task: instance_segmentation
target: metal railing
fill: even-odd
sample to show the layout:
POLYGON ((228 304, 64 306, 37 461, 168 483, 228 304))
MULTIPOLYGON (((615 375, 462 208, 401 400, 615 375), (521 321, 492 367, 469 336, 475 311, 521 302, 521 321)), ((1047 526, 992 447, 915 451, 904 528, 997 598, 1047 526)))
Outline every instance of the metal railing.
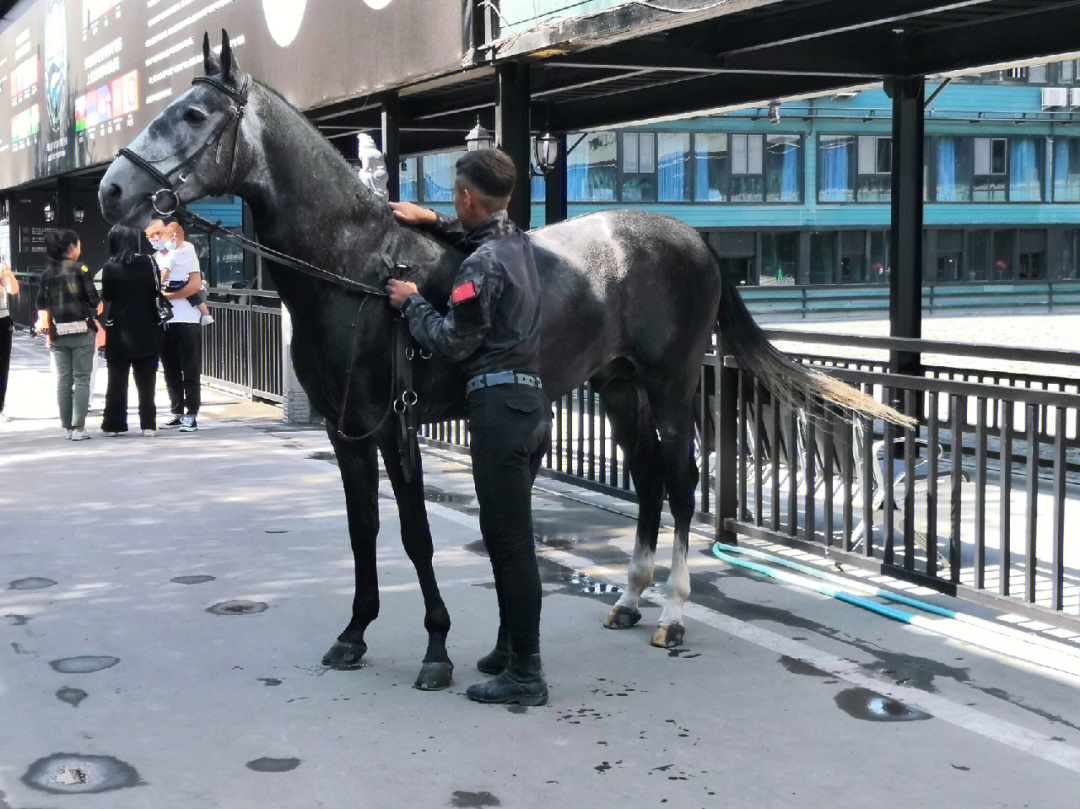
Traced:
POLYGON ((207 303, 215 322, 202 330, 202 372, 204 379, 227 390, 253 398, 282 403, 284 397, 281 316, 280 301, 276 293, 266 291, 228 288, 213 288, 207 303))

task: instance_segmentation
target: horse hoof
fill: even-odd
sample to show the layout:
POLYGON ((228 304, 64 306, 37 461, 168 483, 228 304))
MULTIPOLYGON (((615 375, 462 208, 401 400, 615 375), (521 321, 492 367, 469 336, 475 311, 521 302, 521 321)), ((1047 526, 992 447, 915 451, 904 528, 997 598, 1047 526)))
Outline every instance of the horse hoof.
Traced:
POLYGON ((362 642, 356 643, 337 641, 322 659, 322 665, 335 670, 353 670, 363 667, 362 659, 367 650, 366 644, 362 642))
POLYGON ((414 684, 414 688, 424 691, 435 691, 444 689, 451 685, 452 681, 453 665, 449 660, 446 661, 424 662, 417 679, 414 684))
POLYGON ((642 616, 639 610, 616 605, 609 614, 603 623, 605 627, 611 629, 627 629, 636 625, 641 619, 642 616))
POLYGON ((685 630, 684 626, 680 624, 668 624, 659 626, 656 630, 651 641, 651 645, 661 648, 674 648, 680 646, 683 642, 685 630))

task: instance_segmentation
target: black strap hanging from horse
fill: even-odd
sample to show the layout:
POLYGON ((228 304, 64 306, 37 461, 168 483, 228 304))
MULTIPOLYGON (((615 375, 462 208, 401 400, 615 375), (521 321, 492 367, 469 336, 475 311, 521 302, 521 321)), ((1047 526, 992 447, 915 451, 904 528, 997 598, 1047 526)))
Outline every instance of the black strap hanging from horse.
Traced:
POLYGON ((397 318, 394 323, 392 350, 393 382, 394 400, 393 408, 398 418, 398 426, 396 437, 401 458, 402 470, 407 483, 413 480, 419 465, 418 421, 416 407, 418 398, 413 388, 413 374, 412 361, 415 355, 408 326, 404 318, 397 318))

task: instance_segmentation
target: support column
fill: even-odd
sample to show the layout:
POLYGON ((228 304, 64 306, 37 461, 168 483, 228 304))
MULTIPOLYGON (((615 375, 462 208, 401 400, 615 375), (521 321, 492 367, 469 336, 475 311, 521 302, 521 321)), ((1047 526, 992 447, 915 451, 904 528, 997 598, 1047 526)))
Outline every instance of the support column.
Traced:
POLYGON ((556 164, 545 177, 545 224, 549 225, 566 220, 568 215, 567 210, 567 144, 565 134, 559 136, 559 142, 556 164))
MULTIPOLYGON (((922 76, 887 79, 885 88, 893 103, 891 217, 890 334, 895 337, 921 338, 923 267, 924 133, 925 80, 922 76)), ((916 376, 922 376, 921 355, 917 352, 892 351, 890 355, 890 372, 916 376)))
POLYGON ((286 423, 297 424, 306 424, 312 421, 312 412, 309 399, 299 383, 292 363, 291 346, 293 331, 290 313, 283 304, 281 308, 283 407, 283 419, 286 423))
POLYGON ((387 187, 390 201, 400 201, 400 107, 397 93, 389 93, 382 98, 381 111, 381 140, 380 147, 383 154, 387 175, 387 187))
POLYGON ((495 113, 495 143, 512 158, 518 171, 518 182, 509 204, 508 211, 510 219, 523 229, 530 228, 531 208, 531 193, 530 170, 531 165, 529 68, 527 64, 507 63, 496 67, 497 89, 497 101, 495 113))

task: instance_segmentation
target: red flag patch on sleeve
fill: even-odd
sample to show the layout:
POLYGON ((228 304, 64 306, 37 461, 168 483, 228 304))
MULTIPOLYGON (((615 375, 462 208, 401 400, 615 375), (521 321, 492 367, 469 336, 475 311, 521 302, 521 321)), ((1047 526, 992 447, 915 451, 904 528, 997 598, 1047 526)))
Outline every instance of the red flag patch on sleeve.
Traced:
POLYGON ((477 296, 476 284, 472 281, 468 281, 456 287, 452 291, 451 300, 454 305, 460 304, 470 300, 477 296))

